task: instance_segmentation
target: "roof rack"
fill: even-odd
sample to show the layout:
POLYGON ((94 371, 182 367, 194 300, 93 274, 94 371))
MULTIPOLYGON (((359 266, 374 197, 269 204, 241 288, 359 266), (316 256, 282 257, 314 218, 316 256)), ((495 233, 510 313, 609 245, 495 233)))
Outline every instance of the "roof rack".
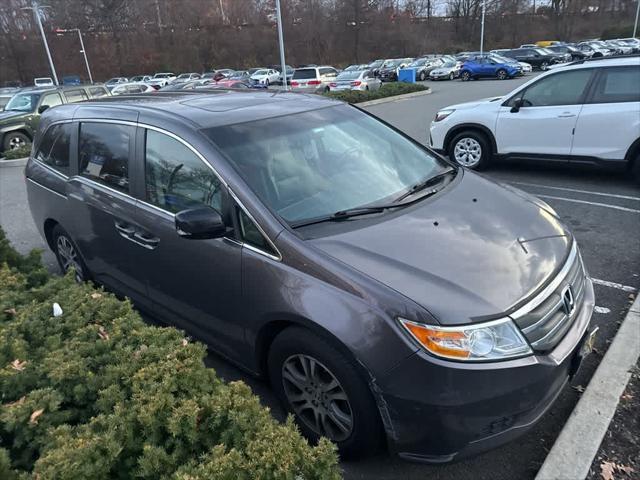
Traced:
POLYGON ((586 58, 567 63, 566 66, 571 65, 575 65, 582 64, 586 62, 595 61, 609 60, 613 60, 629 58, 640 57, 640 53, 633 54, 621 55, 603 56, 586 58))

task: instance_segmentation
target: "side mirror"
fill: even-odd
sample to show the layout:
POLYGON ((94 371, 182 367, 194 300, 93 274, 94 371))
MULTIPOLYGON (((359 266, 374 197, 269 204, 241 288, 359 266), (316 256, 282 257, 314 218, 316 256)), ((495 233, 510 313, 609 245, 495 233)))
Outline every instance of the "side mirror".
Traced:
POLYGON ((41 105, 38 109, 38 113, 41 114, 49 108, 49 105, 41 105))
POLYGON ((192 239, 208 239, 223 237, 227 231, 226 226, 219 212, 212 208, 208 207, 198 207, 178 212, 175 216, 175 225, 177 233, 182 237, 192 239))
POLYGON ((513 103, 512 107, 510 111, 512 113, 517 113, 521 109, 524 104, 524 100, 521 96, 520 98, 517 98, 513 103))

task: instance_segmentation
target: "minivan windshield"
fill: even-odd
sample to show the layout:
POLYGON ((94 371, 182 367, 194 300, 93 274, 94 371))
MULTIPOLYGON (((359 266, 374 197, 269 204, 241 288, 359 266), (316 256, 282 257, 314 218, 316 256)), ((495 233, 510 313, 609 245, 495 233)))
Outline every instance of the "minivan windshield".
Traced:
POLYGON ((234 167, 264 204, 293 226, 351 209, 392 202, 410 192, 417 184, 451 169, 450 165, 432 155, 399 133, 368 115, 352 107, 342 105, 302 113, 207 129, 203 132, 225 153, 234 167))
POLYGON ((24 93, 15 95, 7 104, 4 111, 12 111, 33 112, 37 105, 40 95, 35 93, 24 93))

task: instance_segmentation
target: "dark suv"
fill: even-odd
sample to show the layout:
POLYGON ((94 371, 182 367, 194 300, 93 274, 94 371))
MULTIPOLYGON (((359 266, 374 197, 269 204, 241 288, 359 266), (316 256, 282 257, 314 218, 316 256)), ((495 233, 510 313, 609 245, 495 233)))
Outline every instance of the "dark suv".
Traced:
POLYGON ((500 54, 506 57, 512 58, 520 62, 529 63, 532 67, 543 71, 547 70, 550 65, 557 63, 563 58, 562 54, 554 55, 556 54, 548 54, 539 49, 533 48, 520 48, 517 49, 501 51, 500 54))
POLYGON ((5 106, 4 111, 0 113, 0 152, 21 147, 32 141, 33 137, 38 126, 41 114, 48 108, 66 103, 71 103, 110 95, 109 91, 102 85, 87 85, 83 86, 57 87, 41 87, 21 91, 12 97, 5 106))
POLYGON ((528 430, 553 402, 585 354, 595 296, 572 234, 547 204, 523 192, 499 185, 453 164, 356 107, 318 96, 283 93, 222 91, 214 94, 177 92, 137 98, 117 97, 54 108, 44 115, 25 174, 32 217, 64 270, 74 266, 78 279, 91 279, 134 301, 141 310, 192 333, 233 362, 268 379, 286 408, 294 413, 303 432, 312 439, 327 435, 345 455, 374 453, 385 437, 391 449, 406 459, 443 463, 500 444, 528 430))

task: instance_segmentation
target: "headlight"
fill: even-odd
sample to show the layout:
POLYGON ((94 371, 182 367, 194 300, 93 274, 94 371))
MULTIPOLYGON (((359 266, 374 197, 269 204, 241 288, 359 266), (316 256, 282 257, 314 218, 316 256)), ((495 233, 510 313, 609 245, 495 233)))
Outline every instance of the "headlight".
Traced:
POLYGON ((467 361, 500 360, 532 354, 530 347, 514 323, 508 318, 482 323, 452 327, 443 327, 418 323, 400 318, 400 323, 417 342, 430 353, 439 357, 467 361))
POLYGON ((443 120, 453 113, 456 110, 452 109, 444 109, 446 110, 441 110, 437 112, 435 118, 435 122, 438 122, 443 120))

